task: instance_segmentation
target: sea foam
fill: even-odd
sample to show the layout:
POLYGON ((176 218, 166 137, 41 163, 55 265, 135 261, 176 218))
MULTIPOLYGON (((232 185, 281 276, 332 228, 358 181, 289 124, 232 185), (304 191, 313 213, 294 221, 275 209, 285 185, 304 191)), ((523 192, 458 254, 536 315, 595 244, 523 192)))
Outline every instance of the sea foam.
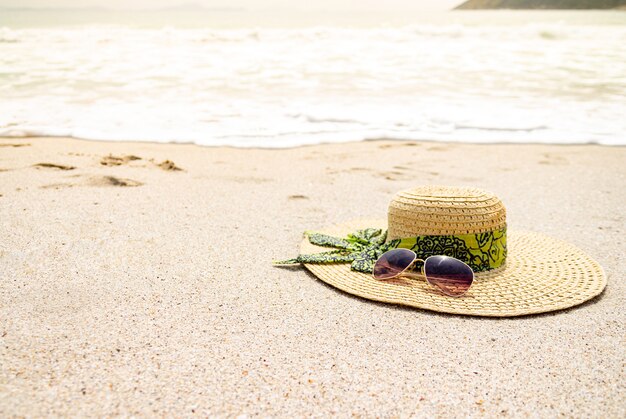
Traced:
POLYGON ((315 27, 280 29, 265 28, 221 29, 176 28, 135 28, 127 26, 75 26, 44 28, 0 28, 0 136, 50 135, 113 140, 141 140, 249 147, 285 147, 326 142, 354 141, 378 138, 482 142, 517 142, 626 144, 626 25, 548 23, 535 24, 495 25, 452 24, 370 28, 315 27))

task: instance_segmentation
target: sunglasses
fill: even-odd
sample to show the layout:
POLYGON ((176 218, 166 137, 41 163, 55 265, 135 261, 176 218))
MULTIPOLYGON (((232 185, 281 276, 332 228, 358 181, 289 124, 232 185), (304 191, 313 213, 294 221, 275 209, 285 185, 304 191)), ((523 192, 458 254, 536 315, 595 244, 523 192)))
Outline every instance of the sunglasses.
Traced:
POLYGON ((467 264, 455 258, 442 255, 431 256, 423 260, 417 258, 417 254, 410 249, 397 248, 386 252, 379 257, 373 268, 373 278, 380 280, 386 280, 401 277, 406 277, 411 279, 424 278, 432 286, 437 288, 446 295, 453 297, 458 297, 464 295, 472 285, 474 278, 474 272, 467 264), (416 261, 423 262, 421 274, 409 271, 416 261))

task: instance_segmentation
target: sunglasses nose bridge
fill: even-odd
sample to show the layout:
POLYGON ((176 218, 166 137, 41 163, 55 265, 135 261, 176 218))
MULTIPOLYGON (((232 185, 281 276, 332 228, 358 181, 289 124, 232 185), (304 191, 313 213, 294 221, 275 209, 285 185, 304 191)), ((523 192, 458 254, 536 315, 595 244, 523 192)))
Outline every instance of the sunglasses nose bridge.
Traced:
POLYGON ((425 261, 422 259, 416 257, 411 264, 403 271, 406 272, 411 271, 415 266, 417 262, 422 262, 421 272, 423 276, 424 271, 423 268, 424 265, 423 265, 425 261))
POLYGON ((421 275, 425 277, 424 265, 425 261, 425 260, 420 258, 416 258, 413 262, 412 264, 413 268, 417 262, 421 262, 422 264, 420 268, 421 275))

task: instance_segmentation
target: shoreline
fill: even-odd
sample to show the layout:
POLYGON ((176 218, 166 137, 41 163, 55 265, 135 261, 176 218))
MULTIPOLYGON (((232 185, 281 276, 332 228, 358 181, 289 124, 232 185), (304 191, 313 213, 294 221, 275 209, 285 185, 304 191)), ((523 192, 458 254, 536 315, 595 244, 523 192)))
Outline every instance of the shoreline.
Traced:
POLYGON ((417 140, 384 137, 382 138, 368 138, 354 141, 350 140, 337 142, 323 142, 312 144, 305 144, 281 147, 240 146, 232 145, 205 145, 190 141, 179 141, 137 140, 126 139, 122 140, 104 140, 60 135, 58 136, 0 136, 0 142, 9 142, 12 140, 22 140, 35 139, 39 140, 54 139, 65 139, 88 142, 106 143, 138 144, 196 146, 202 148, 206 148, 242 150, 277 150, 275 151, 332 145, 343 145, 376 142, 416 143, 435 144, 489 146, 489 145, 502 146, 562 146, 566 147, 571 146, 597 146, 611 148, 617 148, 626 147, 626 144, 605 144, 596 142, 576 143, 562 143, 524 142, 517 142, 504 140, 492 142, 477 142, 458 140, 423 139, 417 140))
POLYGON ((296 415, 381 416, 588 416, 621 417, 626 412, 623 337, 626 333, 624 235, 626 191, 626 147, 590 145, 483 144, 428 142, 373 141, 306 146, 286 149, 259 149, 138 142, 123 142, 31 137, 0 139, 0 279, 0 318, 0 412, 5 416, 220 416, 255 415, 289 417, 296 415), (602 295, 570 310, 503 320, 449 315, 366 301, 334 289, 302 269, 278 269, 270 261, 295 255, 304 231, 359 218, 383 218, 395 192, 424 183, 479 187, 496 193, 507 208, 507 224, 512 229, 537 231, 568 241, 601 263, 609 282, 602 295))

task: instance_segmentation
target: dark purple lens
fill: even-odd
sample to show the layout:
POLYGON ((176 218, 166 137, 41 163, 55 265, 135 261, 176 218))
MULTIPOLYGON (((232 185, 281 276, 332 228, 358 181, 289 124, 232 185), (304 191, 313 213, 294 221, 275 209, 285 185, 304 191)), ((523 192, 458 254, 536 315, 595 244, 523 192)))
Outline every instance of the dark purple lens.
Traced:
POLYGON ((381 255, 375 264, 373 270, 373 276, 377 279, 390 279, 396 277, 408 268, 416 260, 416 254, 412 251, 408 249, 393 249, 381 255))
POLYGON ((471 268, 460 260, 446 256, 432 256, 427 258, 424 264, 424 273, 429 283, 439 288, 445 294, 451 296, 460 296, 466 293, 472 284, 474 278, 474 274, 471 268))

